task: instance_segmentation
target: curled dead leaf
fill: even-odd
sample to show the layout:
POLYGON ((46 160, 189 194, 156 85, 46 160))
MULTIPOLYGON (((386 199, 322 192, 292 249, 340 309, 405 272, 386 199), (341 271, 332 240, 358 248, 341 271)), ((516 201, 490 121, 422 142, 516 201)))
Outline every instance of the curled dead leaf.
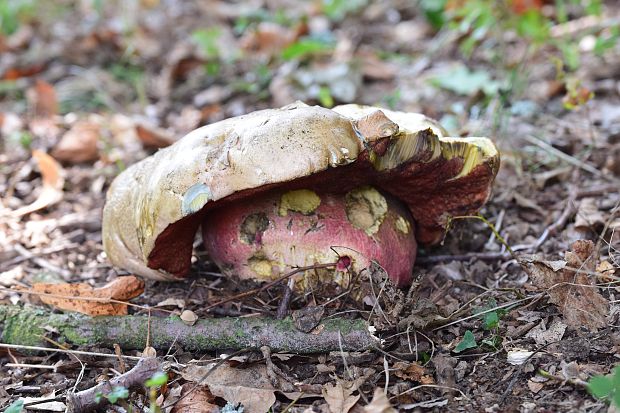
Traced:
POLYGON ((590 282, 587 274, 595 271, 597 258, 594 252, 594 245, 591 241, 579 240, 572 244, 571 250, 565 253, 565 265, 557 265, 557 262, 548 262, 535 258, 522 259, 521 264, 528 274, 533 284, 549 293, 549 302, 557 305, 564 316, 564 320, 568 326, 577 329, 584 327, 591 331, 596 331, 606 325, 606 318, 609 308, 608 300, 600 294, 597 287, 590 282))
POLYGON ((58 202, 62 199, 63 195, 62 189, 64 184, 64 172, 60 164, 51 156, 39 150, 33 150, 32 156, 37 162, 42 177, 43 187, 37 199, 32 203, 16 210, 11 213, 15 217, 19 217, 39 210, 54 204, 58 202))
POLYGON ((396 413, 397 411, 390 403, 382 388, 376 388, 374 392, 373 399, 369 404, 364 407, 364 413, 396 413))
POLYGON ((337 381, 334 385, 327 384, 323 389, 323 396, 329 407, 330 413, 347 413, 356 404, 360 397, 360 395, 355 395, 351 394, 356 390, 354 383, 350 382, 337 381))
POLYGON ((79 163, 93 161, 99 159, 98 142, 100 134, 100 129, 98 125, 90 121, 79 121, 67 132, 63 136, 60 141, 52 151, 52 155, 59 161, 71 163, 79 163))
POLYGON ((207 386, 196 386, 192 383, 187 383, 182 386, 181 397, 172 409, 172 413, 217 413, 220 411, 219 407, 213 403, 215 398, 207 386))
POLYGON ((59 309, 74 311, 93 316, 112 315, 127 315, 127 305, 122 303, 110 302, 111 300, 120 301, 125 301, 140 295, 144 290, 144 281, 134 276, 123 276, 116 279, 102 287, 96 288, 84 283, 63 284, 35 283, 29 291, 38 295, 43 302, 59 309))
POLYGON ((174 136, 167 130, 142 122, 138 122, 136 125, 136 133, 143 145, 147 147, 158 148, 166 147, 175 142, 174 136))

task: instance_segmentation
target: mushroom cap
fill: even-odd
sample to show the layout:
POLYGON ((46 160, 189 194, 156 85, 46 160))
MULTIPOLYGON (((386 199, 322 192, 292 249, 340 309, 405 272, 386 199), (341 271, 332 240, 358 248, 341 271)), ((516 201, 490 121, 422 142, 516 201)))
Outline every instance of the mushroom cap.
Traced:
POLYGON ((298 102, 281 108, 264 110, 225 120, 196 129, 172 145, 129 167, 114 180, 108 192, 103 214, 102 233, 104 248, 112 263, 129 271, 149 278, 171 280, 182 277, 189 271, 193 244, 197 230, 209 210, 277 188, 290 189, 310 188, 326 192, 345 192, 363 185, 372 185, 398 198, 407 205, 415 220, 417 241, 423 245, 440 242, 449 217, 474 213, 487 201, 499 164, 499 152, 488 138, 449 138, 436 122, 420 114, 398 112, 366 106, 346 105, 328 109, 298 102))

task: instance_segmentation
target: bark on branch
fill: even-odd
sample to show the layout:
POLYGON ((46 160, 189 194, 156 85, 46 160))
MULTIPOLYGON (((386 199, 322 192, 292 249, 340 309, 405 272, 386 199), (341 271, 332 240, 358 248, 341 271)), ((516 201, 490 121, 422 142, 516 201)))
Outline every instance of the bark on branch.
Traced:
MULTIPOLYGON (((202 319, 192 326, 185 325, 177 316, 162 318, 150 317, 150 346, 161 349, 168 349, 175 341, 188 351, 258 349, 266 345, 275 352, 312 353, 335 351, 359 351, 379 346, 379 340, 371 334, 364 320, 351 320, 336 318, 323 320, 312 332, 306 333, 297 330, 291 318, 280 320, 269 318, 238 318, 234 317, 202 319)), ((51 330, 59 332, 56 340, 83 346, 91 345, 112 347, 116 342, 123 349, 145 349, 149 327, 149 317, 139 315, 91 317, 76 313, 54 313, 42 308, 0 305, 0 341, 7 344, 38 346, 49 346, 48 342, 41 338, 51 330)))

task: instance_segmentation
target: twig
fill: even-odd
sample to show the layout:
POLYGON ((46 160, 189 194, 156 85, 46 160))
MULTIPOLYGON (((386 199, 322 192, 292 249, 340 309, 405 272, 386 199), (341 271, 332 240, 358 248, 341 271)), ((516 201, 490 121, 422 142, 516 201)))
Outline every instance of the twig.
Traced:
MULTIPOLYGON (((258 349, 266 344, 274 351, 309 353, 334 351, 339 349, 339 338, 341 333, 344 347, 346 351, 358 351, 370 348, 379 342, 370 332, 365 320, 350 320, 339 318, 324 319, 321 323, 322 328, 318 332, 306 333, 299 331, 290 317, 285 319, 231 317, 202 319, 192 326, 188 326, 177 316, 164 317, 150 317, 150 345, 158 349, 167 349, 176 340, 179 345, 187 350, 207 351, 212 350, 249 348, 258 349)), ((0 329, 3 341, 8 344, 20 344, 45 343, 41 337, 46 335, 47 327, 56 329, 59 339, 77 345, 97 345, 111 348, 116 342, 122 349, 137 349, 142 351, 145 347, 149 317, 141 315, 91 317, 76 313, 56 314, 43 309, 6 305, 0 305, 0 329)))
MULTIPOLYGON (((97 357, 108 357, 115 358, 118 356, 115 354, 111 354, 94 352, 74 350, 69 350, 54 348, 44 347, 40 346, 36 346, 13 344, 0 343, 0 348, 3 348, 19 350, 33 351, 56 352, 69 354, 82 355, 97 357)), ((122 355, 123 359, 134 360, 140 360, 141 357, 122 355)))
POLYGON ((67 404, 68 412, 73 413, 90 412, 107 404, 108 400, 103 396, 98 404, 96 400, 98 394, 106 394, 112 392, 115 387, 134 388, 143 386, 145 381, 160 370, 160 362, 153 356, 148 358, 143 358, 130 370, 126 373, 99 384, 89 389, 76 393, 67 395, 67 404))
POLYGON ((202 309, 204 310, 209 310, 213 308, 229 302, 257 294, 268 289, 286 279, 301 272, 302 272, 314 269, 318 269, 335 267, 337 263, 329 263, 325 264, 317 264, 309 266, 301 267, 295 269, 272 281, 258 288, 240 293, 215 303, 207 306, 202 309))

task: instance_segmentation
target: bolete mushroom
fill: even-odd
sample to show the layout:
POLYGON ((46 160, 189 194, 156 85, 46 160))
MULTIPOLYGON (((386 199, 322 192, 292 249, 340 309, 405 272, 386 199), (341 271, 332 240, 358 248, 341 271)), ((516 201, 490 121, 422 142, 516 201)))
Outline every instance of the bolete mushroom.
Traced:
POLYGON ((449 138, 437 122, 419 114, 398 112, 358 105, 346 105, 328 109, 297 103, 278 109, 262 110, 199 128, 169 147, 130 167, 116 178, 109 189, 103 216, 103 242, 106 253, 113 263, 134 273, 161 280, 172 280, 184 277, 189 272, 195 234, 201 224, 204 244, 211 258, 225 274, 260 280, 273 279, 297 267, 337 262, 331 271, 308 271, 301 280, 348 282, 347 274, 365 269, 373 260, 382 266, 397 285, 405 285, 410 282, 418 244, 433 244, 440 241, 449 217, 474 213, 487 201, 499 164, 499 154, 491 141, 485 138, 449 138))

